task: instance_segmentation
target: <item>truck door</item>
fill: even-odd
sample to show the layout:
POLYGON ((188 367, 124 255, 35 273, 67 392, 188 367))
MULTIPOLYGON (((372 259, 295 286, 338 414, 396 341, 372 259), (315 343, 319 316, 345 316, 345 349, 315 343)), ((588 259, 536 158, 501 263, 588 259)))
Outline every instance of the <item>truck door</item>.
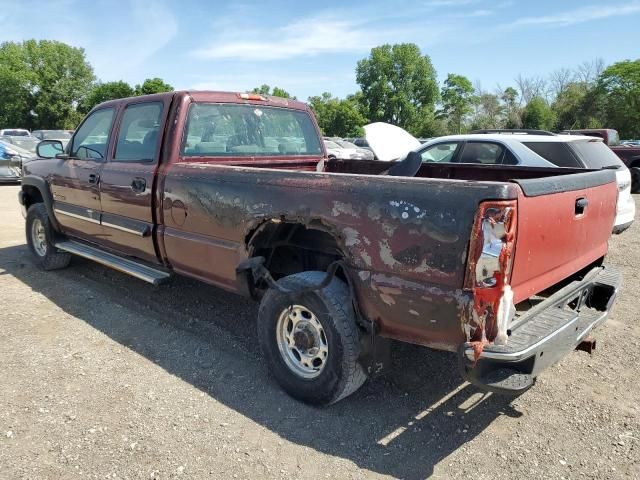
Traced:
POLYGON ((74 236, 87 238, 92 241, 98 241, 103 232, 100 223, 100 200, 99 183, 101 170, 107 159, 111 128, 116 112, 114 106, 96 110, 87 117, 74 134, 69 147, 69 158, 58 160, 59 164, 50 178, 50 186, 54 202, 54 212, 64 231, 74 236))
POLYGON ((155 202, 153 184, 158 162, 162 135, 171 97, 164 96, 155 100, 146 99, 142 101, 133 100, 126 104, 119 115, 118 124, 114 130, 116 134, 114 154, 105 165, 101 173, 100 190, 105 245, 124 254, 155 262, 156 256, 153 237, 155 202))

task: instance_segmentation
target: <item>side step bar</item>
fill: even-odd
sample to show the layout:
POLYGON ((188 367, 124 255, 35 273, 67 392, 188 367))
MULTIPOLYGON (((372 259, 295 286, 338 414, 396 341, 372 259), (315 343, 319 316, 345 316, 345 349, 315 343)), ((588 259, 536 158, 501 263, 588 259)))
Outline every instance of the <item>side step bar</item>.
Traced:
POLYGON ((157 285, 170 278, 170 273, 137 262, 129 259, 120 257, 95 247, 82 243, 71 240, 65 240, 56 243, 55 247, 60 250, 85 258, 89 259, 152 284, 157 285))

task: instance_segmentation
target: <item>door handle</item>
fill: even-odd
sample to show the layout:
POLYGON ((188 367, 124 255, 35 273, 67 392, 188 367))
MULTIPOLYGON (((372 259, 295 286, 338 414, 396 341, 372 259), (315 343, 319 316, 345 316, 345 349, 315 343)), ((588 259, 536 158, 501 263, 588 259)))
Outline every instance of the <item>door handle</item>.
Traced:
POLYGON ((143 178, 137 177, 132 180, 131 187, 132 190, 137 193, 141 193, 145 191, 146 187, 146 180, 143 178))
POLYGON ((97 184, 100 178, 98 174, 90 174, 88 178, 88 182, 91 184, 97 184))
POLYGON ((580 215, 584 214, 584 211, 588 205, 588 199, 583 197, 578 199, 577 199, 575 203, 575 215, 580 215))

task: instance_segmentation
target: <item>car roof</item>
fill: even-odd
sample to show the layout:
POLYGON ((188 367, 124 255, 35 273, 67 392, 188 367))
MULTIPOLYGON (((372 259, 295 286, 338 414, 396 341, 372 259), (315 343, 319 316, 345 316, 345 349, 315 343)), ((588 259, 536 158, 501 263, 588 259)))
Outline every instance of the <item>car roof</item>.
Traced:
POLYGON ((452 135, 434 138, 428 142, 430 144, 442 141, 475 141, 479 140, 490 141, 495 141, 501 143, 509 144, 513 142, 519 143, 536 142, 544 142, 563 143, 581 141, 602 141, 602 138, 582 135, 563 135, 559 134, 549 135, 522 134, 502 133, 491 133, 489 134, 468 134, 452 135))
POLYGON ((178 99, 186 97, 190 97, 194 102, 209 103, 227 103, 238 104, 261 105, 267 107, 285 107, 291 109, 310 111, 310 107, 305 103, 298 100, 290 99, 268 95, 257 94, 250 92, 244 92, 184 90, 167 92, 109 100, 95 106, 94 109, 117 106, 122 103, 150 101, 162 101, 168 98, 174 98, 178 99))

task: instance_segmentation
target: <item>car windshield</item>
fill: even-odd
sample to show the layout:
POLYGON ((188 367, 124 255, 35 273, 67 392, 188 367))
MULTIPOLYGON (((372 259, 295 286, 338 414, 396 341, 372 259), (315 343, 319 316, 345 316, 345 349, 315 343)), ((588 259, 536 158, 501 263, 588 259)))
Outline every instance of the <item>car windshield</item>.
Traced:
POLYGON ((584 140, 571 142, 571 147, 582 160, 587 168, 599 169, 599 168, 615 166, 616 167, 623 165, 623 163, 620 159, 607 145, 600 141, 595 141, 584 140))
POLYGON ((71 135, 66 131, 60 130, 52 130, 48 131, 43 131, 42 134, 44 139, 70 139, 71 135))
POLYGON ((30 136, 30 133, 26 130, 3 130, 3 135, 10 136, 30 136))
POLYGON ((316 128, 308 112, 289 109, 252 105, 226 104, 193 104, 189 109, 188 121, 184 138, 182 152, 185 156, 269 156, 322 155, 316 128))
POLYGON ((324 142, 326 148, 333 149, 340 149, 341 147, 340 145, 332 141, 328 141, 326 139, 324 142))
POLYGON ((359 148, 356 145, 350 142, 346 141, 339 141, 338 144, 344 148, 348 148, 353 149, 359 148))

